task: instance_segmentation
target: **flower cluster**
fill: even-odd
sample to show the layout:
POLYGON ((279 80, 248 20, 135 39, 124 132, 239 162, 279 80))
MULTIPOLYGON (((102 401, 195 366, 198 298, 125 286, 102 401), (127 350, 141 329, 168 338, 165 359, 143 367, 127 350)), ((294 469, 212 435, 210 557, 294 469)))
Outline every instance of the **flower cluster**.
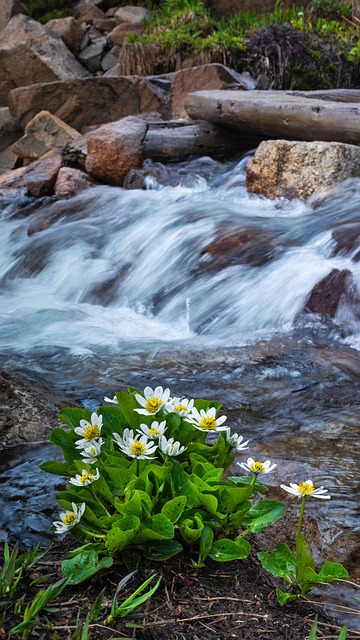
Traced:
POLYGON ((83 457, 83 462, 90 464, 96 463, 104 440, 100 437, 102 426, 102 415, 99 416, 97 413, 93 412, 91 416, 91 422, 84 419, 80 420, 80 427, 75 428, 73 432, 83 437, 75 442, 76 448, 80 450, 80 453, 83 457))

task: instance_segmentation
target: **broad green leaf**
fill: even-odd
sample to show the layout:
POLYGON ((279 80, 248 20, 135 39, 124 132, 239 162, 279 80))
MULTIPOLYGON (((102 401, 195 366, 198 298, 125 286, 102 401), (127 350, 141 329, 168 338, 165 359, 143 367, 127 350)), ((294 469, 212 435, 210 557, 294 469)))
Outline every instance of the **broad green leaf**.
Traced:
POLYGON ((74 476, 76 472, 76 468, 74 464, 67 462, 66 463, 54 460, 55 461, 47 461, 39 465, 41 469, 49 473, 62 476, 70 476, 68 477, 74 476))
POLYGON ((242 538, 238 539, 235 541, 224 538, 224 539, 216 541, 212 546, 209 556, 212 559, 218 562, 224 562, 247 558, 250 552, 251 547, 248 541, 242 538))
POLYGON ((329 582, 333 580, 340 579, 347 579, 349 576, 348 572, 344 566, 341 563, 333 562, 326 560, 319 571, 319 575, 324 581, 329 582))
POLYGON ((230 526, 230 530, 234 530, 239 528, 245 515, 251 507, 251 503, 248 501, 244 501, 241 505, 240 509, 229 515, 228 520, 230 526))
POLYGON ((290 585, 295 580, 296 574, 296 560, 290 549, 283 543, 277 544, 277 551, 272 553, 266 552, 259 552, 257 555, 264 569, 271 573, 273 576, 284 578, 290 585))
POLYGON ((204 528, 204 524, 199 516, 195 516, 192 520, 188 519, 184 520, 181 524, 179 528, 182 536, 184 540, 187 544, 191 544, 200 538, 204 528))
POLYGON ((99 562, 98 555, 95 551, 90 550, 88 551, 84 551, 69 560, 64 560, 62 563, 62 573, 64 577, 68 579, 68 584, 78 584, 86 580, 99 571, 104 568, 108 568, 113 564, 113 559, 109 557, 103 557, 99 562))
POLYGON ((186 496, 178 496, 166 502, 162 508, 161 513, 169 519, 172 524, 176 523, 181 516, 184 510, 186 503, 186 496))
MULTIPOLYGON (((137 402, 133 393, 121 392, 117 392, 116 394, 120 407, 122 413, 125 419, 129 426, 133 429, 137 429, 141 421, 146 423, 146 421, 141 419, 146 416, 142 416, 140 421, 140 415, 133 410, 136 408, 141 408, 137 402)), ((139 394, 142 395, 142 393, 139 394)))
POLYGON ((317 575, 315 571, 315 564, 310 547, 306 539, 303 535, 300 535, 297 541, 296 552, 296 579, 303 595, 307 593, 311 586, 311 582, 318 583, 317 575))
POLYGON ((247 500, 251 494, 251 487, 237 487, 230 485, 225 486, 221 485, 219 488, 219 510, 224 513, 226 512, 231 513, 240 509, 241 505, 247 500))
POLYGON ((71 503, 73 502, 78 506, 84 502, 86 506, 84 518, 89 521, 99 525, 99 518, 109 515, 105 507, 94 499, 90 490, 86 487, 76 491, 74 486, 74 492, 71 484, 67 491, 58 493, 55 497, 59 504, 67 509, 72 509, 71 503), (68 503, 66 507, 64 501, 68 503))
POLYGON ((156 542, 150 541, 142 543, 141 547, 145 558, 156 561, 165 561, 177 554, 182 552, 183 548, 181 544, 173 540, 155 541, 156 542))
MULTIPOLYGON (((72 408, 68 407, 61 410, 56 416, 65 424, 72 428, 80 427, 80 420, 84 419, 90 422, 91 418, 92 411, 87 409, 81 408, 72 408)), ((80 438, 80 436, 77 437, 80 438)))
POLYGON ((129 469, 118 467, 106 466, 106 472, 114 484, 114 487, 118 490, 121 495, 123 494, 128 483, 136 477, 129 469))
POLYGON ((212 529, 208 526, 204 526, 200 539, 200 560, 203 561, 206 559, 210 552, 213 544, 214 537, 214 533, 212 529))
POLYGON ((243 520, 242 524, 250 529, 251 533, 256 533, 277 520, 285 513, 285 505, 281 502, 274 500, 269 500, 265 499, 250 508, 243 520))
POLYGON ((278 601, 279 602, 281 606, 283 606, 293 601, 297 600, 298 596, 294 594, 291 594, 287 592, 285 592, 278 588, 276 588, 276 593, 278 601))
POLYGON ((122 411, 120 407, 107 405, 99 407, 98 414, 103 416, 103 425, 101 433, 102 437, 108 436, 112 436, 114 432, 122 435, 124 428, 129 426, 127 421, 124 416, 122 411))
POLYGON ((180 495, 185 495, 187 499, 186 507, 190 508, 200 506, 201 503, 198 497, 198 493, 190 482, 188 474, 185 472, 177 461, 174 462, 171 472, 170 479, 171 489, 173 497, 176 497, 180 495))
POLYGON ((151 498, 144 492, 139 490, 135 490, 130 500, 123 502, 121 500, 117 499, 114 500, 114 506, 118 512, 124 515, 132 515, 137 516, 141 520, 146 517, 151 513, 152 507, 152 503, 151 498))
POLYGON ((136 535, 134 541, 136 544, 140 544, 144 542, 149 541, 172 539, 174 536, 174 527, 170 520, 162 514, 157 514, 142 520, 139 532, 136 535))
POLYGON ((121 551, 127 547, 132 541, 139 530, 141 524, 140 519, 135 516, 127 516, 113 523, 113 528, 108 533, 106 539, 106 546, 110 553, 113 553, 121 551))
MULTIPOLYGON (((229 481, 237 485, 248 485, 252 482, 253 478, 253 476, 232 476, 227 478, 228 480, 229 481)), ((253 486, 253 490, 263 493, 267 493, 269 490, 266 486, 257 481, 256 480, 253 486)))
POLYGON ((72 432, 65 431, 61 428, 57 427, 53 429, 50 437, 50 441, 57 446, 61 448, 63 454, 66 461, 71 463, 75 459, 80 459, 81 457, 79 452, 76 448, 75 441, 81 437, 72 432))

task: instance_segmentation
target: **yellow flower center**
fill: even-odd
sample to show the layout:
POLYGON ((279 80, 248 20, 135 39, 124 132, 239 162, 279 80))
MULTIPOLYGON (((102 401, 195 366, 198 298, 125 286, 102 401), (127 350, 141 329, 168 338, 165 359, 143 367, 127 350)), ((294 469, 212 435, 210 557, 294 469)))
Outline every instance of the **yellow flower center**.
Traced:
POLYGON ((76 517, 74 513, 72 511, 71 513, 67 513, 64 518, 63 521, 66 526, 69 526, 75 524, 76 521, 76 517))
POLYGON ((79 479, 80 482, 84 484, 88 479, 93 480, 94 476, 93 475, 89 473, 84 473, 79 479))
POLYGON ((92 454, 96 454, 96 449, 95 447, 92 447, 89 449, 89 453, 92 454))
POLYGON ((310 481, 305 481, 298 486, 298 490, 299 494, 304 495, 308 495, 312 493, 315 489, 315 488, 312 482, 310 481))
POLYGON ((263 463, 258 461, 255 461, 251 466, 252 471, 255 473, 263 473, 265 469, 265 467, 263 463))
POLYGON ((145 405, 145 409, 150 413, 157 413, 162 406, 163 405, 162 401, 158 398, 157 397, 153 397, 149 399, 148 399, 145 405))
POLYGON ((137 441, 136 441, 132 443, 129 448, 132 453, 136 456, 139 456, 145 453, 146 451, 146 445, 141 442, 137 441))
POLYGON ((181 405, 176 405, 174 408, 175 410, 180 412, 184 410, 186 411, 187 407, 184 405, 183 405, 179 404, 181 405))
POLYGON ((149 436, 153 435, 157 436, 161 434, 160 433, 159 430, 153 427, 151 428, 150 429, 148 433, 149 436))
POLYGON ((204 430, 212 430, 216 429, 216 419, 212 417, 206 416, 199 421, 199 426, 204 430))
POLYGON ((96 438, 100 435, 100 430, 98 426, 96 425, 90 425, 84 430, 83 435, 84 439, 90 441, 96 438))

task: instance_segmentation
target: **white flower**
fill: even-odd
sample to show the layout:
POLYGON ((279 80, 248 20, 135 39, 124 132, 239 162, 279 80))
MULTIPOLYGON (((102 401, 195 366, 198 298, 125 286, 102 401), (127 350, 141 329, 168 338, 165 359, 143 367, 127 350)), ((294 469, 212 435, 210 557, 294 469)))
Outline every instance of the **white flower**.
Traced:
POLYGON ((178 456, 188 448, 180 445, 182 444, 178 441, 174 442, 174 438, 167 439, 164 435, 159 440, 159 447, 161 451, 165 454, 169 456, 178 456))
POLYGON ((120 447, 126 446, 128 440, 131 439, 131 441, 134 437, 134 431, 131 429, 125 428, 123 432, 123 435, 121 436, 117 433, 113 432, 113 434, 111 434, 115 437, 113 439, 116 444, 120 447))
POLYGON ((264 462, 255 461, 253 458, 248 458, 246 463, 241 463, 237 462, 237 464, 245 470, 257 474, 266 474, 271 472, 278 464, 271 464, 270 460, 267 460, 264 462))
POLYGON ((193 409, 194 401, 193 399, 190 400, 185 398, 179 399, 181 398, 169 398, 169 402, 167 403, 165 408, 169 412, 173 412, 177 413, 180 417, 184 417, 191 413, 193 409))
POLYGON ((230 429, 231 428, 227 428, 226 433, 226 439, 229 445, 236 451, 242 451, 248 449, 247 445, 249 441, 247 441, 243 442, 243 436, 239 436, 237 433, 231 434, 230 429))
POLYGON ((206 411, 202 409, 199 411, 193 406, 192 412, 186 417, 186 421, 192 424, 196 428, 201 431, 223 431, 229 428, 225 426, 221 426, 225 421, 227 416, 222 416, 216 420, 216 409, 213 407, 206 411))
POLYGON ((164 407, 168 400, 170 395, 170 391, 167 387, 164 391, 162 386, 159 386, 154 389, 147 387, 144 390, 144 397, 139 394, 134 394, 137 401, 143 408, 140 409, 138 408, 133 409, 138 413, 144 415, 152 415, 157 413, 160 409, 164 407))
POLYGON ((106 396, 104 397, 104 401, 112 404, 119 405, 119 403, 115 394, 112 399, 106 396))
POLYGON ((78 507, 72 501, 72 511, 68 510, 64 512, 60 513, 60 521, 52 522, 56 529, 55 533, 62 533, 67 531, 74 526, 79 522, 85 510, 85 503, 83 503, 78 507))
POLYGON ((299 484, 291 483, 289 487, 284 485, 280 485, 282 489, 298 497, 309 496, 322 499, 329 499, 332 497, 329 495, 322 495, 329 491, 322 486, 316 489, 315 488, 313 483, 310 479, 299 484))
POLYGON ((82 474, 76 474, 75 478, 71 478, 68 483, 70 483, 77 486, 85 486, 91 484, 95 481, 99 479, 100 475, 99 471, 97 468, 94 473, 87 472, 86 470, 82 470, 82 474))
POLYGON ((148 425, 142 423, 137 431, 141 435, 145 435, 148 439, 153 440, 159 439, 163 435, 167 428, 166 421, 159 422, 153 421, 150 428, 148 425))
POLYGON ((102 415, 98 415, 94 412, 91 416, 91 423, 84 419, 80 420, 80 427, 75 428, 73 432, 84 437, 80 440, 77 440, 75 444, 78 445, 77 448, 84 448, 90 443, 95 440, 99 437, 101 433, 102 423, 102 415))
POLYGON ((157 448, 157 445, 147 439, 146 435, 140 436, 138 435, 133 438, 129 438, 121 445, 118 441, 119 447, 124 454, 130 457, 140 459, 151 459, 153 455, 157 448))
POLYGON ((101 452, 101 447, 103 443, 103 438, 99 438, 93 441, 83 448, 82 445, 77 447, 78 449, 81 448, 80 455, 84 456, 83 462, 85 462, 88 464, 92 464, 96 463, 99 456, 101 452))

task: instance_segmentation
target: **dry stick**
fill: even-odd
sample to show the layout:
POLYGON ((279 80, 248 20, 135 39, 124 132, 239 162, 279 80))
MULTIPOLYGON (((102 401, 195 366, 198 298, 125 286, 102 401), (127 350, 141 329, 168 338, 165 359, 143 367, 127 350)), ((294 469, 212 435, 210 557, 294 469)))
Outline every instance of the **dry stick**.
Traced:
MULTIPOLYGON (((146 623, 144 627, 145 628, 157 626, 161 626, 169 624, 175 624, 192 621, 199 621, 204 618, 214 618, 219 616, 219 612, 215 614, 204 614, 191 617, 187 618, 183 618, 166 620, 161 620, 154 622, 146 623)), ((226 612, 221 614, 222 617, 243 615, 247 617, 264 618, 264 614, 252 614, 244 612, 226 612)))
POLYGON ((218 600, 224 600, 231 601, 248 603, 253 604, 253 600, 245 600, 241 598, 227 597, 223 596, 225 597, 214 597, 212 598, 208 597, 204 598, 200 597, 195 597, 192 599, 197 600, 209 601, 218 600))
POLYGON ((360 614, 359 610, 355 610, 351 608, 344 605, 336 604, 332 604, 316 601, 312 601, 306 598, 303 599, 308 603, 315 604, 321 606, 330 606, 335 609, 341 611, 339 610, 343 610, 349 613, 357 615, 360 615, 360 614))

